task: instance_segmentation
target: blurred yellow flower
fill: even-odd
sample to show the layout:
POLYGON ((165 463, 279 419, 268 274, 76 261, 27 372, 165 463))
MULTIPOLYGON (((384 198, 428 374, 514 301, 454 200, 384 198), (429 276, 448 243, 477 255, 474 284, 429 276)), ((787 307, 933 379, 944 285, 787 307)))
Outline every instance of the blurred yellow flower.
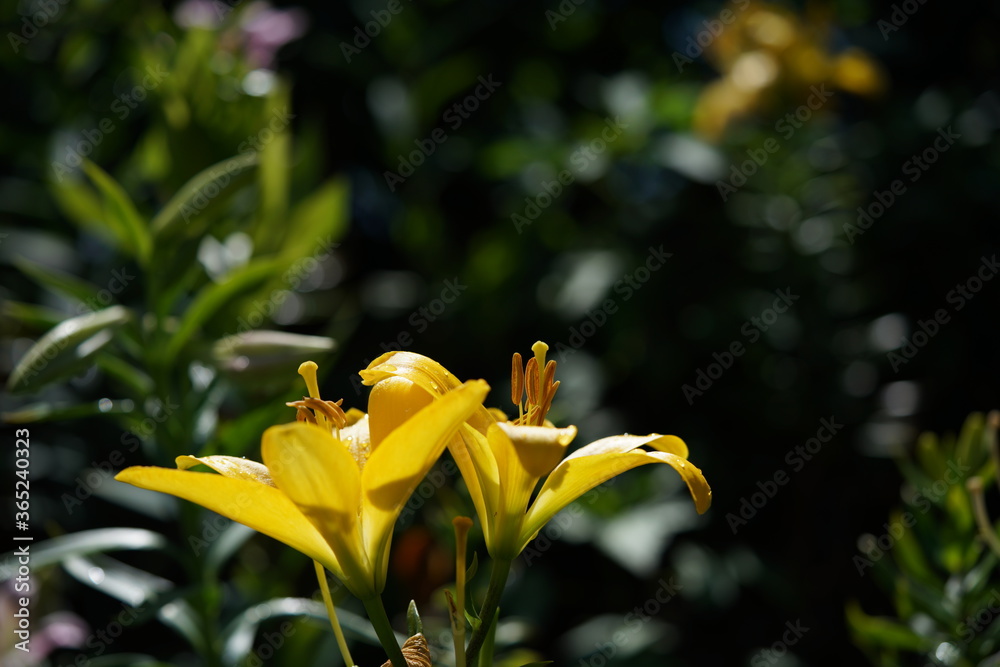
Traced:
MULTIPOLYGON (((501 412, 478 408, 448 445, 465 480, 483 527, 487 548, 493 558, 508 561, 516 557, 552 517, 589 490, 627 470, 650 463, 664 463, 676 469, 687 484, 699 513, 705 512, 711 504, 711 490, 700 470, 687 461, 688 449, 680 437, 652 434, 643 436, 623 435, 600 439, 563 458, 576 433, 576 427, 557 428, 545 419, 559 384, 554 378, 556 361, 546 361, 547 346, 539 341, 533 347, 534 355, 522 369, 520 354, 514 354, 512 370, 512 401, 518 406, 519 416, 510 422, 501 412), (546 478, 533 502, 530 497, 541 479, 546 478)), ((432 359, 411 352, 390 352, 374 360, 362 374, 365 383, 377 387, 386 382, 407 382, 434 397, 445 397, 461 386, 457 378, 432 359)))
POLYGON ((694 110, 693 126, 696 132, 712 140, 718 140, 733 121, 742 116, 773 107, 777 104, 800 103, 809 93, 810 87, 826 84, 834 88, 862 96, 876 96, 888 86, 882 69, 865 51, 853 47, 834 55, 829 48, 829 19, 816 11, 804 18, 776 5, 753 3, 746 6, 745 10, 732 13, 732 21, 723 26, 704 50, 707 57, 721 73, 721 77, 704 88, 694 110))
POLYGON ((389 547, 395 520, 408 497, 430 469, 460 425, 480 408, 490 387, 481 380, 467 382, 433 402, 424 391, 403 380, 384 382, 371 391, 368 415, 357 410, 343 411, 337 403, 320 400, 314 362, 305 362, 300 368, 311 396, 292 405, 298 409, 299 422, 267 428, 262 439, 262 463, 229 456, 177 457, 178 470, 154 467, 131 467, 116 475, 119 481, 185 498, 287 544, 325 566, 362 600, 370 600, 384 589, 389 547), (220 474, 190 471, 200 463, 220 474))

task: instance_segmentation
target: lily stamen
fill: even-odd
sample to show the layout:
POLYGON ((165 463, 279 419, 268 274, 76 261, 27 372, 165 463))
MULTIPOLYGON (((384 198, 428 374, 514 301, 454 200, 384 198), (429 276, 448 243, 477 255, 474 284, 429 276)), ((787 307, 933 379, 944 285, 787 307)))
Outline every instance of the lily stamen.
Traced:
POLYGON ((527 363, 525 370, 527 397, 527 401, 529 405, 537 405, 539 383, 538 364, 536 358, 531 358, 527 363))
POLYGON ((297 420, 317 423, 315 413, 320 413, 337 429, 343 428, 347 422, 347 417, 341 406, 343 398, 335 402, 311 397, 304 397, 299 401, 289 402, 285 405, 297 408, 297 420), (305 419, 301 417, 303 411, 306 415, 305 419))
POLYGON ((512 359, 511 384, 511 399, 512 403, 520 408, 522 407, 522 399, 524 391, 524 372, 521 354, 514 352, 512 359))

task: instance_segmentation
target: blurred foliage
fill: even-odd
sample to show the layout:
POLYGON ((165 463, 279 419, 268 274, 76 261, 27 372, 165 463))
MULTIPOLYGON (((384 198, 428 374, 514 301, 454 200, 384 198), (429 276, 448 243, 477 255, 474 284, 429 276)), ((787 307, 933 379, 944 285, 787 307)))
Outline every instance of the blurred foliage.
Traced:
POLYGON ((959 434, 940 437, 932 433, 923 433, 912 453, 898 461, 907 484, 902 493, 906 505, 893 510, 880 535, 864 534, 859 541, 860 554, 853 559, 860 575, 871 573, 883 589, 892 596, 897 618, 868 616, 855 601, 848 606, 847 617, 855 639, 877 665, 911 664, 900 659, 903 654, 920 655, 912 664, 940 664, 964 667, 994 663, 998 651, 1000 602, 996 572, 1000 546, 996 528, 986 515, 983 494, 984 479, 991 485, 998 475, 997 429, 1000 424, 1000 412, 985 417, 979 413, 971 414, 959 434))
MULTIPOLYGON (((313 620, 311 570, 301 557, 182 504, 121 493, 108 474, 129 464, 169 463, 173 451, 255 455, 261 430, 284 418, 293 362, 324 344, 287 333, 337 340, 328 393, 359 402, 353 373, 386 348, 403 347, 446 359, 461 378, 486 375, 502 405, 507 354, 541 338, 552 344, 564 380, 552 419, 580 426, 579 443, 620 431, 674 433, 684 438, 713 486, 717 511, 701 521, 673 502, 676 480, 640 469, 581 505, 581 515, 520 560, 508 589, 499 643, 521 664, 545 655, 564 663, 650 665, 761 664, 796 618, 812 629, 783 658, 813 665, 860 663, 842 609, 854 597, 866 614, 904 618, 900 637, 955 637, 958 628, 927 612, 914 584, 898 596, 924 616, 888 604, 854 565, 856 536, 881 524, 896 497, 898 444, 997 405, 992 283, 959 307, 947 299, 997 249, 997 6, 923 3, 914 14, 851 0, 822 3, 509 3, 406 2, 385 26, 377 21, 389 3, 297 3, 299 10, 216 0, 162 5, 138 2, 6 3, 0 13, 16 38, 0 51, 0 65, 15 96, 0 132, 5 159, 0 176, 0 365, 18 387, 29 349, 60 355, 1 407, 14 420, 33 423, 33 523, 60 548, 37 573, 36 617, 77 631, 78 644, 51 653, 51 664, 142 664, 142 653, 169 664, 194 664, 199 652, 229 664, 319 665, 337 654, 328 628, 313 620), (736 534, 723 519, 779 470, 792 479, 736 534), (830 415, 845 427, 799 470, 785 463, 830 415), (124 580, 142 612, 112 644, 98 639, 122 610, 114 582, 124 580), (684 393, 735 341, 747 351, 690 402, 684 393), (960 137, 915 179, 903 169, 947 128, 960 137), (942 307, 951 317, 914 357, 891 361, 942 307), (801 298, 765 331, 755 326, 780 288, 801 298), (860 236, 856 225, 897 179, 906 187, 860 236), (654 615, 634 612, 673 577, 680 588, 654 615), (829 100, 813 109, 810 88, 828 82, 829 100), (653 249, 673 255, 654 273, 647 263, 653 249), (207 553, 195 554, 190 537, 212 543, 207 553), (244 612, 263 603, 259 627, 244 612), (118 543, 116 562, 101 560, 118 543)), ((430 483, 428 500, 398 526, 389 608, 417 599, 431 643, 442 647, 452 515, 469 511, 464 489, 430 483)), ((936 505, 912 532, 935 578, 954 576, 925 546, 952 535, 936 505)), ((898 555, 868 570, 879 578, 898 555)), ((877 661, 880 644, 858 637, 877 661)))

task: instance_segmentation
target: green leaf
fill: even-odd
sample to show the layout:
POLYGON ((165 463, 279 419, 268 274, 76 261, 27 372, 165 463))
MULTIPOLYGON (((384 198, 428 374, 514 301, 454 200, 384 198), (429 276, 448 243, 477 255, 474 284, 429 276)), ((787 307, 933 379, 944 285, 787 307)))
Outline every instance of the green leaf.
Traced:
POLYGON ((4 301, 0 306, 0 311, 4 316, 12 319, 32 329, 40 331, 46 331, 57 325, 65 319, 64 314, 57 310, 33 304, 13 301, 4 301))
POLYGON ((57 293, 83 304, 94 304, 89 310, 95 310, 101 308, 97 299, 99 291, 98 287, 71 274, 35 263, 22 257, 18 257, 12 261, 20 270, 39 284, 57 293))
POLYGON ((279 130, 261 150, 259 178, 261 196, 260 201, 261 231, 269 233, 274 231, 273 224, 282 218, 287 211, 290 180, 290 156, 291 142, 288 132, 279 130))
POLYGON ((174 196, 153 219, 150 226, 155 237, 160 238, 172 232, 180 220, 185 219, 190 210, 200 212, 206 207, 199 202, 198 197, 209 198, 210 186, 215 186, 221 190, 229 185, 234 177, 245 170, 258 164, 257 152, 248 152, 219 162, 201 171, 181 187, 174 196))
MULTIPOLYGON (((31 566, 35 569, 58 563, 71 556, 78 556, 116 550, 140 550, 163 549, 168 548, 168 542, 161 534, 148 530, 136 528, 101 528, 52 538, 43 542, 31 542, 31 566)), ((17 561, 12 551, 4 556, 0 571, 0 581, 6 581, 17 574, 17 561)))
POLYGON ((0 419, 11 424, 25 424, 55 421, 65 421, 104 414, 123 414, 132 412, 134 408, 131 401, 101 399, 103 400, 81 404, 63 404, 41 403, 30 405, 14 411, 0 414, 0 419))
POLYGON ((173 582, 102 554, 97 554, 92 557, 69 556, 62 563, 65 570, 80 582, 133 607, 134 618, 139 621, 155 616, 160 622, 171 628, 201 652, 208 649, 200 620, 192 608, 180 595, 173 582))
POLYGON ((25 392, 32 386, 39 387, 56 379, 77 372, 93 354, 110 341, 114 330, 129 321, 132 316, 131 311, 121 306, 114 306, 103 310, 78 316, 60 323, 39 339, 21 359, 12 372, 8 381, 8 389, 13 392, 25 392))
POLYGON ((153 394, 155 387, 152 378, 136 366, 116 356, 106 353, 102 353, 97 356, 96 361, 98 368, 109 376, 116 379, 131 390, 135 399, 142 399, 153 394))
MULTIPOLYGON (((212 541, 205 558, 205 570, 214 577, 225 563, 252 537, 258 533, 253 529, 238 523, 233 522, 221 530, 217 537, 212 541)), ((203 539, 209 539, 203 535, 203 539)))
POLYGON ((335 246, 334 241, 340 238, 344 232, 349 218, 349 187, 346 179, 334 178, 327 181, 318 189, 310 194, 293 208, 288 217, 287 229, 280 252, 282 256, 290 266, 300 258, 313 257, 329 252, 335 246))
MULTIPOLYGON (((235 665, 250 653, 256 633, 261 623, 267 620, 284 616, 303 616, 319 620, 329 629, 329 619, 324 605, 320 602, 303 598, 275 598, 265 602, 251 606, 236 616, 221 633, 223 663, 227 665, 235 665)), ((364 618, 345 609, 337 608, 338 620, 343 628, 371 645, 379 646, 380 642, 370 623, 364 618)), ((400 642, 406 639, 396 635, 400 642)))
POLYGON ((224 306, 237 296, 254 288, 267 280, 280 270, 280 263, 272 258, 258 258, 231 272, 222 282, 210 284, 201 290, 184 315, 178 329, 168 342, 165 353, 167 361, 173 361, 190 338, 197 331, 224 306))
POLYGON ((97 187, 102 196, 104 217, 118 230, 119 237, 124 243, 124 247, 134 255, 142 266, 148 265, 152 244, 151 236, 148 227, 124 189, 105 171, 89 160, 84 160, 83 169, 97 187))
POLYGON ((932 638, 919 635, 905 625, 896 621, 867 615, 855 600, 847 605, 847 615, 848 623, 859 642, 887 648, 902 649, 919 652, 924 652, 933 648, 938 642, 932 638))
POLYGON ((149 655, 130 653, 120 653, 116 654, 102 656, 88 660, 86 664, 90 667, 172 667, 170 664, 161 662, 149 655))
POLYGON ((96 554, 90 557, 75 555, 68 556, 62 562, 63 568, 72 576, 82 583, 133 607, 141 607, 164 592, 174 588, 174 582, 124 563, 103 554, 96 554))
POLYGON ((120 232, 111 222, 105 219, 100 198, 83 181, 72 179, 62 179, 51 184, 51 190, 55 200, 65 215, 80 228, 90 232, 111 242, 123 242, 120 232))

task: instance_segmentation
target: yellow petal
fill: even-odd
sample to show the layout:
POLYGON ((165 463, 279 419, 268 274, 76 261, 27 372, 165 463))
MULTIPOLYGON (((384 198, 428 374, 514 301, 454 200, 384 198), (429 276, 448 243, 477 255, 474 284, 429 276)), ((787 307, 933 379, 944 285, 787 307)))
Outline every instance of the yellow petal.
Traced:
POLYGON ((493 544, 493 519, 499 510, 500 502, 500 483, 497 465, 484 434, 465 423, 447 445, 465 481, 481 523, 487 545, 493 544))
POLYGON ((346 586, 360 598, 376 593, 370 564, 363 550, 358 516, 361 510, 361 476, 358 464, 345 446, 324 429, 306 422, 295 422, 266 429, 262 442, 262 456, 278 488, 285 493, 326 540, 338 557, 346 586))
MULTIPOLYGON (((433 396, 439 396, 457 388, 462 384, 456 377, 436 361, 418 353, 403 351, 385 353, 369 364, 368 368, 360 372, 364 385, 374 385, 390 377, 401 377, 412 381, 433 396)), ((470 424, 485 434, 487 427, 494 421, 485 407, 481 407, 469 420, 470 424)))
POLYGON ((563 458, 568 445, 575 438, 577 431, 575 426, 560 428, 502 423, 497 425, 507 435, 514 447, 514 451, 520 464, 529 475, 538 479, 552 471, 563 458))
POLYGON ((711 504, 711 490, 700 470, 682 457, 662 451, 648 452, 640 449, 626 452, 615 452, 567 458, 548 477, 526 516, 520 535, 521 549, 557 513, 585 493, 607 480, 630 469, 652 463, 665 463, 677 470, 686 483, 694 499, 698 513, 705 513, 711 504))
POLYGON ((536 426, 516 426, 504 423, 492 425, 487 435, 499 471, 501 483, 499 513, 492 517, 496 533, 491 541, 487 542, 491 555, 498 558, 513 559, 520 551, 519 536, 530 498, 540 478, 551 471, 563 456, 568 445, 576 434, 575 427, 559 429, 536 426))
POLYGON ((404 377, 418 384, 430 394, 441 395, 448 391, 458 388, 462 383, 439 363, 421 354, 404 351, 397 351, 383 354, 369 364, 368 368, 360 372, 364 385, 372 385, 389 377, 404 377))
POLYGON ((270 486, 275 486, 267 467, 261 463, 243 458, 219 455, 203 457, 198 457, 186 455, 176 457, 175 461, 178 469, 186 470, 200 464, 208 467, 226 477, 261 483, 270 486))
MULTIPOLYGON (((489 522, 497 505, 499 494, 499 480, 496 465, 485 439, 485 435, 490 424, 494 423, 495 417, 485 407, 479 406, 467 421, 470 428, 461 428, 452 438, 448 446, 458 466, 484 526, 484 531, 489 532, 489 522)), ((413 352, 398 351, 384 354, 376 359, 364 370, 360 372, 365 385, 377 385, 391 378, 405 378, 420 387, 431 396, 438 397, 461 386, 457 378, 437 362, 425 356, 413 352)))
POLYGON ((322 564, 340 578, 341 569, 336 556, 321 535, 290 499, 277 489, 262 483, 214 474, 154 467, 130 467, 120 472, 115 479, 141 488, 170 494, 193 502, 282 542, 322 564))
POLYGON ((565 458, 568 460, 584 456, 591 456, 597 454, 631 451, 645 445, 651 446, 658 450, 676 455, 686 459, 688 455, 688 449, 684 441, 676 436, 670 435, 650 434, 645 436, 627 435, 617 435, 597 440, 577 450, 565 458))
MULTIPOLYGON (((413 491, 429 471, 457 430, 476 409, 480 408, 489 390, 487 383, 481 380, 468 382, 429 404, 388 434, 372 454, 361 475, 361 486, 364 492, 365 504, 363 515, 364 537, 367 553, 375 560, 374 568, 377 573, 384 567, 386 553, 394 522, 413 491)), ((369 414, 374 423, 378 417, 374 409, 369 414)))
POLYGON ((410 380, 402 377, 392 376, 377 382, 372 389, 369 399, 369 418, 371 443, 373 452, 389 434, 434 400, 434 396, 410 380))

